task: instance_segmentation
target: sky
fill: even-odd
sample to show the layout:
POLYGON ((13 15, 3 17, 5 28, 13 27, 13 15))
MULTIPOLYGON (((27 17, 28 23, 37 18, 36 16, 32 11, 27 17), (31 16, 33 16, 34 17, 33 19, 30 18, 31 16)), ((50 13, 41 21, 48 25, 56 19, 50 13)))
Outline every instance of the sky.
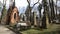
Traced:
MULTIPOLYGON (((19 9, 19 7, 24 7, 25 5, 25 8, 28 4, 26 0, 15 0, 16 4, 16 5, 19 9)), ((31 5, 32 5, 39 0, 31 0, 31 5)), ((9 6, 9 0, 7 0, 6 5, 7 6, 9 6)), ((2 2, 3 4, 3 0, 0 0, 2 2)), ((40 0, 40 4, 41 2, 43 0, 40 0)), ((55 0, 53 1, 56 2, 55 0)))
MULTIPOLYGON (((15 0, 16 4, 16 5, 18 8, 21 7, 26 7, 28 5, 27 0, 15 0)), ((35 1, 31 0, 31 6, 36 2, 39 0, 33 0, 35 1)), ((9 6, 9 0, 6 1, 6 6, 9 6)), ((3 4, 3 0, 0 0, 2 2, 3 4)), ((42 0, 40 0, 40 1, 41 1, 42 0)))
MULTIPOLYGON (((20 14, 24 9, 22 9, 23 7, 26 8, 28 4, 26 0, 15 0, 16 6, 18 9, 20 14)), ((8 10, 9 6, 9 0, 7 0, 6 3, 6 7, 8 10)), ((3 4, 3 0, 0 0, 2 2, 3 4)))
MULTIPOLYGON (((16 5, 17 9, 18 7, 19 13, 24 13, 22 11, 26 10, 26 8, 28 5, 27 0, 15 0, 16 5)), ((33 0, 35 1, 31 0, 31 6, 34 6, 32 5, 38 1, 39 0, 33 0)), ((6 3, 6 7, 8 10, 9 6, 9 0, 7 0, 6 3)), ((0 0, 2 2, 3 4, 3 0, 0 0)), ((40 1, 41 3, 41 0, 40 1)), ((37 5, 36 4, 36 6, 37 6, 37 5)))
MULTIPOLYGON (((18 7, 19 13, 24 13, 24 11, 25 11, 27 6, 28 6, 27 0, 15 0, 16 4, 17 9, 18 7)), ((33 0, 35 1, 31 0, 31 6, 34 6, 32 5, 38 1, 39 0, 33 0)), ((7 0, 6 3, 6 7, 8 10, 9 6, 9 0, 7 0)), ((59 1, 57 5, 60 6, 60 2, 59 1)), ((54 0, 54 1, 56 5, 56 0, 54 0)), ((37 10, 36 6, 38 6, 38 3, 35 7, 37 10)), ((3 4, 3 0, 0 0, 2 2, 3 4)), ((40 0, 40 4, 41 2, 43 0, 40 0)), ((42 10, 43 12, 43 9, 42 10)))
MULTIPOLYGON (((28 4, 26 0, 15 0, 16 6, 17 8, 27 6, 28 4)), ((7 0, 6 5, 6 6, 9 6, 9 0, 7 0)), ((0 0, 0 1, 1 1, 2 0, 0 0)), ((3 0, 2 1, 3 3, 3 0)), ((7 7, 7 8, 8 8, 9 7, 7 7)))

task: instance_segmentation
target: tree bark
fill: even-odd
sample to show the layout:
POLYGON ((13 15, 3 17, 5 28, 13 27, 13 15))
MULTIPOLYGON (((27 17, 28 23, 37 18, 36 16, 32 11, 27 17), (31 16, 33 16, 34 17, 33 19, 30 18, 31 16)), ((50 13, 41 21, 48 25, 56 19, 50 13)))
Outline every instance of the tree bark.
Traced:
POLYGON ((42 22, 43 20, 42 24, 43 22, 44 26, 43 28, 48 28, 49 27, 49 23, 48 19, 49 21, 48 16, 47 4, 47 0, 43 0, 44 9, 43 16, 42 22))

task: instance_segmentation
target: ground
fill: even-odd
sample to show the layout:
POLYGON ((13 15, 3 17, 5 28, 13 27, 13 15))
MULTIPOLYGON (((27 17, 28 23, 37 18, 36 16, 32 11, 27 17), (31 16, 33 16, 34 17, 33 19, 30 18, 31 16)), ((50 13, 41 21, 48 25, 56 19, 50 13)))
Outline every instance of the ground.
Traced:
POLYGON ((22 31, 21 30, 22 34, 60 34, 60 24, 51 24, 48 29, 42 29, 44 30, 39 29, 39 30, 34 29, 24 30, 26 31, 22 31))
MULTIPOLYGON (((41 30, 42 29, 30 29, 22 31, 19 31, 23 34, 60 34, 60 24, 50 24, 49 28, 41 30)), ((16 34, 14 32, 3 25, 0 25, 0 34, 16 34)))
POLYGON ((3 25, 0 25, 0 34, 15 34, 15 33, 7 28, 3 25))

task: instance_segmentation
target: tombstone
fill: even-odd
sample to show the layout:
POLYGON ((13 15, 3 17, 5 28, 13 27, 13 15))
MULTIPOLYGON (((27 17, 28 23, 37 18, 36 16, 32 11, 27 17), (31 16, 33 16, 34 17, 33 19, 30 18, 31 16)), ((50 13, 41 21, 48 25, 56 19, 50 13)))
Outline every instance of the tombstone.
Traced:
POLYGON ((5 16, 3 20, 5 20, 1 22, 5 23, 5 21, 7 25, 13 25, 17 23, 17 21, 18 23, 20 19, 18 10, 16 6, 15 5, 15 0, 14 1, 14 2, 11 0, 10 2, 12 3, 9 7, 8 12, 7 10, 7 14, 4 13, 5 16), (11 2, 11 1, 12 1, 13 2, 11 2))
POLYGON ((10 18, 10 23, 11 25, 15 25, 16 23, 20 21, 19 13, 17 7, 14 7, 11 13, 10 18))

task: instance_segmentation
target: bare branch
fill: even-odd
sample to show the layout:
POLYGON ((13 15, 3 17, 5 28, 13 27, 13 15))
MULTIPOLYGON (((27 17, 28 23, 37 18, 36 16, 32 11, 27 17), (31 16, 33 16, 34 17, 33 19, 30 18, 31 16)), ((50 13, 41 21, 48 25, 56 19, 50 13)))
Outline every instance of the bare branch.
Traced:
POLYGON ((39 3, 40 0, 38 0, 33 6, 33 7, 38 3, 39 3))
POLYGON ((29 0, 27 0, 28 4, 30 4, 29 0))
MULTIPOLYGON (((40 0, 38 0, 32 7, 32 8, 38 3, 39 3, 40 0)), ((30 7, 30 0, 27 0, 27 1, 30 7)))

